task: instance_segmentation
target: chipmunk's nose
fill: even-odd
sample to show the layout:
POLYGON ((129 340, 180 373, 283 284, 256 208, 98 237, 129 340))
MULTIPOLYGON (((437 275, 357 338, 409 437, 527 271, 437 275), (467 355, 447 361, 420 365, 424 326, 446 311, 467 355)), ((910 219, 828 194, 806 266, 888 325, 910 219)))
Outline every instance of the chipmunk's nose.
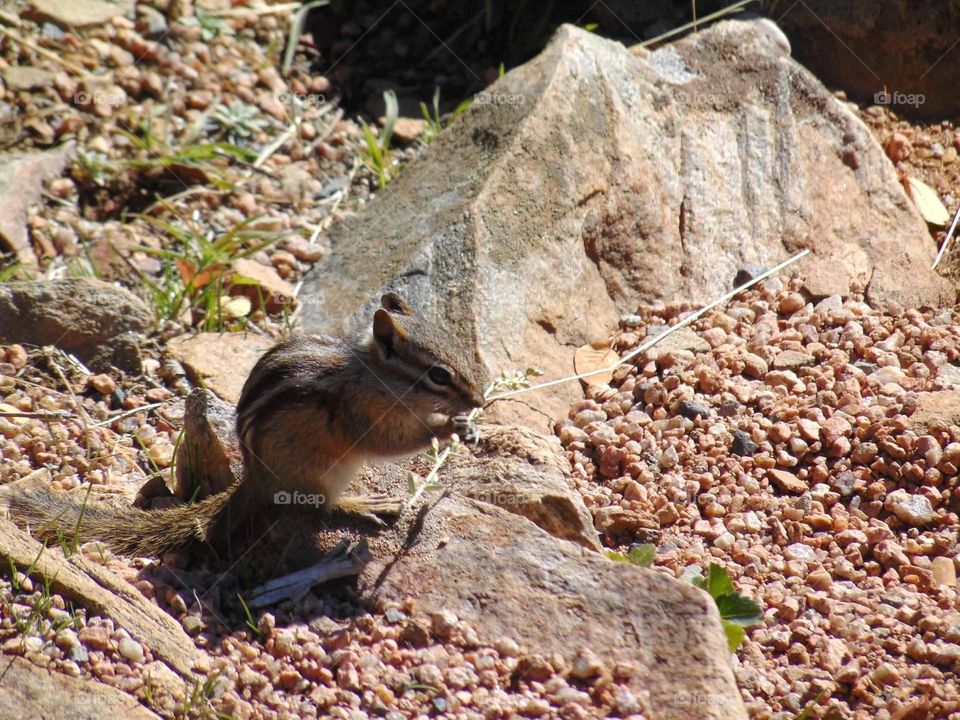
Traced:
POLYGON ((470 397, 470 401, 473 407, 477 408, 481 408, 485 406, 486 401, 482 392, 478 391, 474 391, 470 397))

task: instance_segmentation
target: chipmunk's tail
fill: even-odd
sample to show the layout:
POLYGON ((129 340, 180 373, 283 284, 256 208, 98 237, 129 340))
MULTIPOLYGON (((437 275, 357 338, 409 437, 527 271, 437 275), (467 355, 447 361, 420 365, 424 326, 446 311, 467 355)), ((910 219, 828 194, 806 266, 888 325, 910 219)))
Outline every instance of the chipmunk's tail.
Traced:
POLYGON ((4 499, 13 520, 30 527, 35 536, 42 540, 71 543, 98 540, 105 542, 116 553, 140 557, 158 557, 197 542, 204 543, 221 537, 230 528, 230 516, 237 517, 242 494, 239 481, 226 490, 196 503, 181 505, 163 509, 143 510, 131 506, 84 502, 76 498, 37 490, 7 495, 4 499))

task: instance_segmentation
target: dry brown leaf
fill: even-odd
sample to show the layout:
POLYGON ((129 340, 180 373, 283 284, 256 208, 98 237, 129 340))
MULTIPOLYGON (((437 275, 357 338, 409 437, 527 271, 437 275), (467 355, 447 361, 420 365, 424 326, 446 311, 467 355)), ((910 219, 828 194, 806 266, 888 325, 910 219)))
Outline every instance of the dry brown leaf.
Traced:
POLYGON ((612 369, 620 359, 619 355, 613 350, 607 347, 596 348, 588 344, 580 347, 575 351, 574 362, 575 371, 578 375, 591 372, 605 368, 609 368, 609 372, 599 373, 583 379, 588 384, 608 384, 613 376, 612 369))
POLYGON ((190 283, 194 289, 201 289, 213 281, 223 276, 226 268, 222 265, 216 264, 208 266, 198 273, 195 264, 187 260, 178 257, 175 262, 182 279, 186 283, 190 283))
POLYGON ((946 226, 950 220, 950 214, 943 204, 937 192, 932 188, 920 180, 907 176, 904 182, 904 187, 918 208, 923 218, 928 224, 936 226, 946 226))

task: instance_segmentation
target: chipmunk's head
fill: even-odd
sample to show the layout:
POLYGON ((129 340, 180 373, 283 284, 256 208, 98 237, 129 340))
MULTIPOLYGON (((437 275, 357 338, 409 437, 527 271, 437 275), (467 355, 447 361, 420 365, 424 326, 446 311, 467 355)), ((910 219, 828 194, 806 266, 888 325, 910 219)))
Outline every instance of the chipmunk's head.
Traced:
POLYGON ((483 406, 484 400, 483 394, 489 381, 487 372, 477 352, 462 338, 456 337, 421 317, 396 293, 390 292, 381 297, 381 306, 374 314, 371 352, 377 364, 399 380, 411 391, 402 400, 418 413, 424 409, 452 417, 483 406), (432 405, 432 408, 417 408, 412 404, 418 399, 432 405))

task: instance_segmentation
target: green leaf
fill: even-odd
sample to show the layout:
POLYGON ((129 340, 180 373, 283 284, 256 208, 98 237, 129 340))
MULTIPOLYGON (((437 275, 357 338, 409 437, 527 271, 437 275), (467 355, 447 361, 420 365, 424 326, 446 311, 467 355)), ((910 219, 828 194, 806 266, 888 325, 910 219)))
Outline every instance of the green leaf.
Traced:
POLYGON ((452 113, 453 117, 457 117, 464 112, 471 106, 473 101, 473 97, 469 97, 460 102, 456 107, 452 113))
POLYGON ((718 564, 712 563, 710 566, 707 578, 699 578, 692 581, 694 585, 706 591, 715 599, 723 595, 735 592, 730 576, 724 568, 718 564))
POLYGON ((627 554, 627 558, 632 564, 644 567, 649 567, 653 563, 656 556, 657 549, 655 545, 646 542, 646 544, 638 545, 631 547, 627 554))
POLYGON ((735 592, 723 595, 714 599, 721 617, 725 621, 742 627, 746 627, 760 623, 762 619, 762 611, 758 603, 735 592))
POLYGON ((717 564, 711 564, 707 577, 696 574, 697 566, 687 567, 682 576, 688 579, 696 586, 704 590, 713 597, 721 619, 721 623, 727 638, 729 650, 735 651, 741 644, 745 636, 744 628, 762 622, 762 610, 758 603, 736 592, 731 579, 726 570, 717 564))
POLYGON ((741 626, 722 620, 721 623, 727 638, 728 648, 730 652, 735 652, 739 647, 745 637, 745 630, 741 626))

